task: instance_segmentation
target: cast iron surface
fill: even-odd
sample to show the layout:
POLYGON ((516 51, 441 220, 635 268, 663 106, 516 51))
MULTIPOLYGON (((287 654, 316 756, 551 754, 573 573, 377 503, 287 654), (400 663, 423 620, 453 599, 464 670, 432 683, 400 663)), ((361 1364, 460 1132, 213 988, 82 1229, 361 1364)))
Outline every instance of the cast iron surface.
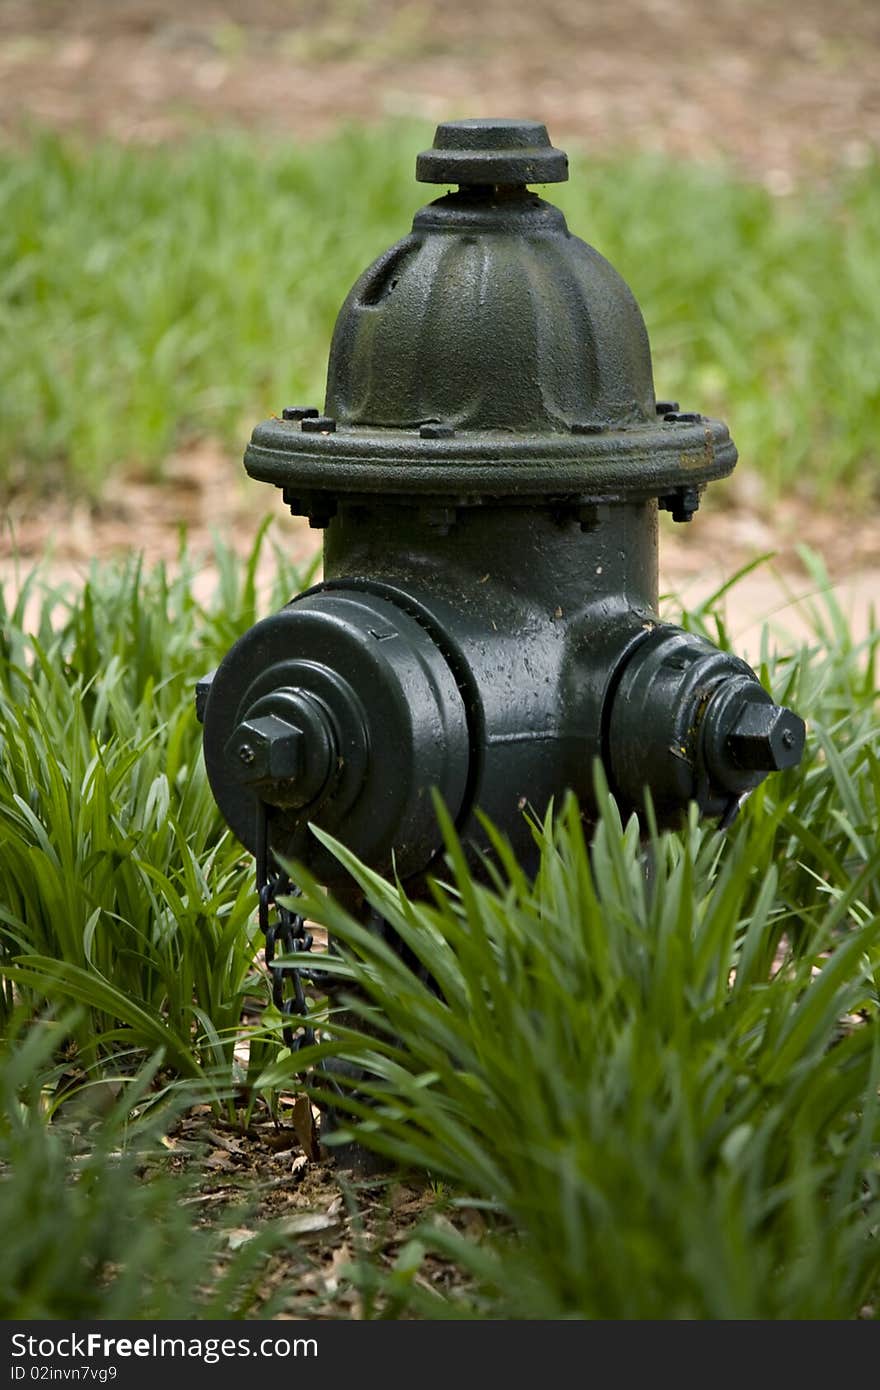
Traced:
POLYGON ((250 476, 282 487, 292 510, 327 517, 341 499, 359 495, 455 497, 458 506, 501 497, 581 496, 584 500, 661 497, 683 487, 695 489, 732 471, 736 450, 724 423, 672 410, 655 400, 650 349, 642 314, 628 286, 600 253, 570 232, 562 213, 525 186, 567 178, 567 161, 536 122, 469 121, 439 126, 433 149, 418 157, 418 177, 433 182, 458 182, 459 188, 417 212, 411 233, 381 255, 356 282, 340 311, 331 346, 324 413, 295 411, 257 426, 244 458, 250 476))
POLYGON ((416 179, 421 182, 444 184, 499 186, 538 184, 566 181, 568 177, 568 161, 566 155, 551 145, 545 126, 541 122, 515 119, 472 119, 441 123, 437 128, 432 148, 417 156, 416 179))
MULTIPOLYGON (((506 831, 524 864, 531 864, 534 848, 523 810, 542 813, 549 800, 570 787, 591 814, 594 759, 601 759, 624 811, 643 809, 645 785, 650 786, 660 824, 675 824, 690 799, 707 815, 733 815, 741 796, 771 771, 799 761, 804 725, 788 711, 778 711, 744 661, 657 619, 657 503, 629 503, 609 507, 590 528, 552 510, 505 506, 465 511, 451 530, 424 525, 417 510, 390 505, 341 509, 326 528, 324 582, 251 630, 232 650, 214 679, 207 705, 205 749, 209 777, 225 816, 245 844, 254 848, 255 808, 260 797, 273 803, 273 845, 304 862, 323 880, 341 888, 343 873, 308 832, 309 823, 328 829, 376 869, 395 870, 412 884, 432 868, 440 843, 428 792, 438 786, 467 843, 483 847, 478 806, 506 831), (335 755, 319 788, 304 770, 275 792, 264 780, 250 787, 231 757, 250 720, 295 689, 323 702, 335 755), (758 705, 788 719, 774 732, 740 716, 758 705), (309 786, 312 800, 302 803, 300 787, 309 786)), ((250 773, 265 780, 262 763, 250 773)))

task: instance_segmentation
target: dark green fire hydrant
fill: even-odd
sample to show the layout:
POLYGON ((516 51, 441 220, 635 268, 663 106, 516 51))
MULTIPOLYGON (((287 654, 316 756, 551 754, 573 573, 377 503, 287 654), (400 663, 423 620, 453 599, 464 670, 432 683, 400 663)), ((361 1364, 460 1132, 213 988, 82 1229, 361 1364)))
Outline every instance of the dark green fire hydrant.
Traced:
POLYGON ((627 285, 598 253, 569 232, 563 214, 528 188, 567 179, 567 160, 536 121, 447 122, 416 163, 419 181, 458 187, 417 213, 411 232, 364 271, 341 308, 332 343, 324 410, 293 408, 257 427, 244 457, 249 475, 279 487, 292 512, 325 529, 324 581, 245 633, 198 692, 208 776, 221 811, 241 842, 265 861, 272 851, 305 863, 318 879, 353 901, 344 871, 309 832, 310 823, 323 827, 377 871, 395 872, 416 895, 442 850, 430 790, 439 790, 466 843, 479 844, 478 807, 505 832, 526 865, 534 852, 524 807, 542 809, 569 788, 591 814, 594 760, 599 757, 622 809, 641 811, 649 788, 660 824, 674 824, 692 800, 706 816, 731 819, 742 798, 770 772, 798 764, 804 745, 804 722, 772 701, 746 663, 657 617, 659 507, 688 522, 707 483, 731 473, 738 455, 724 424, 655 400, 649 344, 641 313, 627 285))

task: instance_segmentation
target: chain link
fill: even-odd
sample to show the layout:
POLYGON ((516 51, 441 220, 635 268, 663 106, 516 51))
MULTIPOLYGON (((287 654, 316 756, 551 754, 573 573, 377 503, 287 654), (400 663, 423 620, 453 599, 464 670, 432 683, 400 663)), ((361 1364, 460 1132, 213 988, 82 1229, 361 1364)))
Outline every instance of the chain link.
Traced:
POLYGON ((272 999, 283 1020, 282 1036, 285 1044, 292 1053, 315 1042, 315 1031, 307 1022, 307 1004, 301 971, 296 965, 277 962, 276 955, 287 957, 312 951, 313 938, 306 930, 303 916, 279 902, 279 898, 299 896, 300 892, 284 869, 270 872, 269 813, 266 804, 258 801, 256 863, 259 926, 265 938, 265 961, 272 980, 272 999), (291 1020, 297 1019, 299 1031, 291 1020))
MULTIPOLYGON (((259 885, 259 924, 265 938, 265 961, 272 978, 272 997, 274 1005, 285 1020, 295 1018, 300 1022, 307 1017, 307 1004, 301 972, 297 966, 275 961, 276 953, 286 957, 312 951, 312 936, 306 931, 303 917, 277 901, 279 897, 295 896, 299 893, 286 873, 280 872, 259 885), (270 920, 273 907, 276 917, 274 922, 270 920)), ((290 1022, 285 1021, 282 1030, 285 1045, 293 1052, 316 1041, 314 1029, 303 1021, 299 1033, 290 1022)))

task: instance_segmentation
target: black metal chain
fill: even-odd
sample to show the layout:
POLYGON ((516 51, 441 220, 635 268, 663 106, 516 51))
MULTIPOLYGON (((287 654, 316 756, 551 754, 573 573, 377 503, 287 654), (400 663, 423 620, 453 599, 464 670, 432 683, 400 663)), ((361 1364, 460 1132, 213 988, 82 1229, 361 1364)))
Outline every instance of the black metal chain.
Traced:
POLYGON ((272 1000, 284 1020, 282 1034, 285 1044, 292 1052, 315 1043, 315 1031, 307 1022, 307 1004, 301 971, 297 966, 276 961, 277 954, 287 957, 312 951, 313 937, 306 931, 304 917, 279 902, 279 898, 298 896, 300 891, 282 868, 272 873, 270 865, 269 811, 264 802, 258 802, 257 822, 256 873, 257 878, 259 925, 265 939, 265 961, 272 980, 272 1000), (299 1030, 292 1022, 296 1018, 299 1030))

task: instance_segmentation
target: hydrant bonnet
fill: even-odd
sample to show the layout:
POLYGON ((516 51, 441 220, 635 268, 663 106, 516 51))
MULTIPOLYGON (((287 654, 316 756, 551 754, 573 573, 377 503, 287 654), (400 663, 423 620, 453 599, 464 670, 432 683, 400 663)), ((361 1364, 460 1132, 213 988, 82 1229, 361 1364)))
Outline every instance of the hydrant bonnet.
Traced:
POLYGON ((567 159, 551 147, 544 127, 534 122, 470 121, 441 125, 433 149, 418 157, 419 178, 455 178, 461 187, 417 212, 411 233, 380 256, 357 281, 340 310, 331 348, 324 416, 317 421, 270 421, 256 430, 244 460, 252 476, 284 486, 296 481, 302 511, 323 486, 333 499, 343 492, 546 495, 549 489, 592 497, 668 495, 683 487, 693 490, 732 471, 737 453, 723 423, 656 409, 649 344, 641 312, 627 284, 598 252, 570 233, 562 213, 526 188, 525 178, 567 179, 567 159))

